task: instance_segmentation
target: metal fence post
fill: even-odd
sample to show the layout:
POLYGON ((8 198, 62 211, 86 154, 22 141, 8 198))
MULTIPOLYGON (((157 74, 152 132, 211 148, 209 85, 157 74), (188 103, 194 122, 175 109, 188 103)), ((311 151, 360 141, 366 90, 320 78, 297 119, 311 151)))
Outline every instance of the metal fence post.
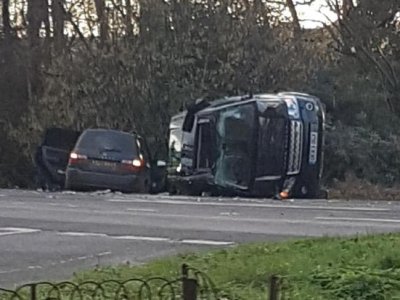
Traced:
POLYGON ((270 277, 269 288, 269 300, 279 300, 280 296, 280 280, 278 276, 277 275, 273 275, 270 277))
POLYGON ((30 291, 31 295, 30 296, 30 300, 36 300, 37 298, 36 288, 36 284, 31 284, 30 287, 30 291))
POLYGON ((196 300, 197 298, 197 280, 195 279, 188 278, 189 276, 189 272, 187 264, 183 264, 182 267, 182 284, 183 300, 196 300))

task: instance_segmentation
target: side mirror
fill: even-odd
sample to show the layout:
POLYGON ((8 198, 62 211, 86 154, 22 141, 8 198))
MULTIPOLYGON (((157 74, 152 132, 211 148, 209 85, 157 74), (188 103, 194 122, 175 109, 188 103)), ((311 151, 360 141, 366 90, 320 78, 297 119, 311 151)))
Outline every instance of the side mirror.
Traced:
POLYGON ((159 160, 158 160, 156 164, 158 168, 159 167, 166 167, 166 165, 167 165, 165 161, 159 160))

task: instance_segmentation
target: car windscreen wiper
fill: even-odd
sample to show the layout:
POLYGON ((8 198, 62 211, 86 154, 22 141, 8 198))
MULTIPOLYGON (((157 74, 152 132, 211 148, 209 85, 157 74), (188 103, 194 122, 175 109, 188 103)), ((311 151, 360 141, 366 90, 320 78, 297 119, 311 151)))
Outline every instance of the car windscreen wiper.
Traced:
POLYGON ((101 152, 119 152, 119 153, 123 151, 119 148, 105 147, 104 147, 101 152))

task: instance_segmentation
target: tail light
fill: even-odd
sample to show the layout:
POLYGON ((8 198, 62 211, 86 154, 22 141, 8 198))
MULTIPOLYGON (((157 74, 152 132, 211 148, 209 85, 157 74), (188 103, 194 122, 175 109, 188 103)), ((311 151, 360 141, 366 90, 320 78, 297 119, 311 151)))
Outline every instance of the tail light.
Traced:
POLYGON ((87 160, 87 156, 85 155, 83 155, 73 152, 70 154, 69 161, 68 163, 71 165, 75 165, 84 160, 87 160))
POLYGON ((137 172, 138 171, 144 166, 144 161, 140 159, 135 159, 133 160, 122 160, 121 162, 123 167, 128 170, 131 171, 137 172))

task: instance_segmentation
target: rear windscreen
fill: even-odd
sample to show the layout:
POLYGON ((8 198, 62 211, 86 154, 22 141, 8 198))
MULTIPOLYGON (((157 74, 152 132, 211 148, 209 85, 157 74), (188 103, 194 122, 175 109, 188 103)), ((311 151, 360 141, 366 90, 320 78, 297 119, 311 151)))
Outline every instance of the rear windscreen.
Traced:
POLYGON ((50 128, 46 130, 45 137, 44 136, 43 145, 46 146, 61 149, 68 150, 72 150, 80 134, 80 133, 72 130, 57 128, 50 128))
POLYGON ((134 136, 130 134, 122 132, 112 131, 89 130, 84 132, 78 142, 76 149, 92 152, 92 151, 99 152, 117 152, 122 154, 126 154, 130 156, 134 155, 135 157, 137 154, 137 148, 136 141, 134 136))

